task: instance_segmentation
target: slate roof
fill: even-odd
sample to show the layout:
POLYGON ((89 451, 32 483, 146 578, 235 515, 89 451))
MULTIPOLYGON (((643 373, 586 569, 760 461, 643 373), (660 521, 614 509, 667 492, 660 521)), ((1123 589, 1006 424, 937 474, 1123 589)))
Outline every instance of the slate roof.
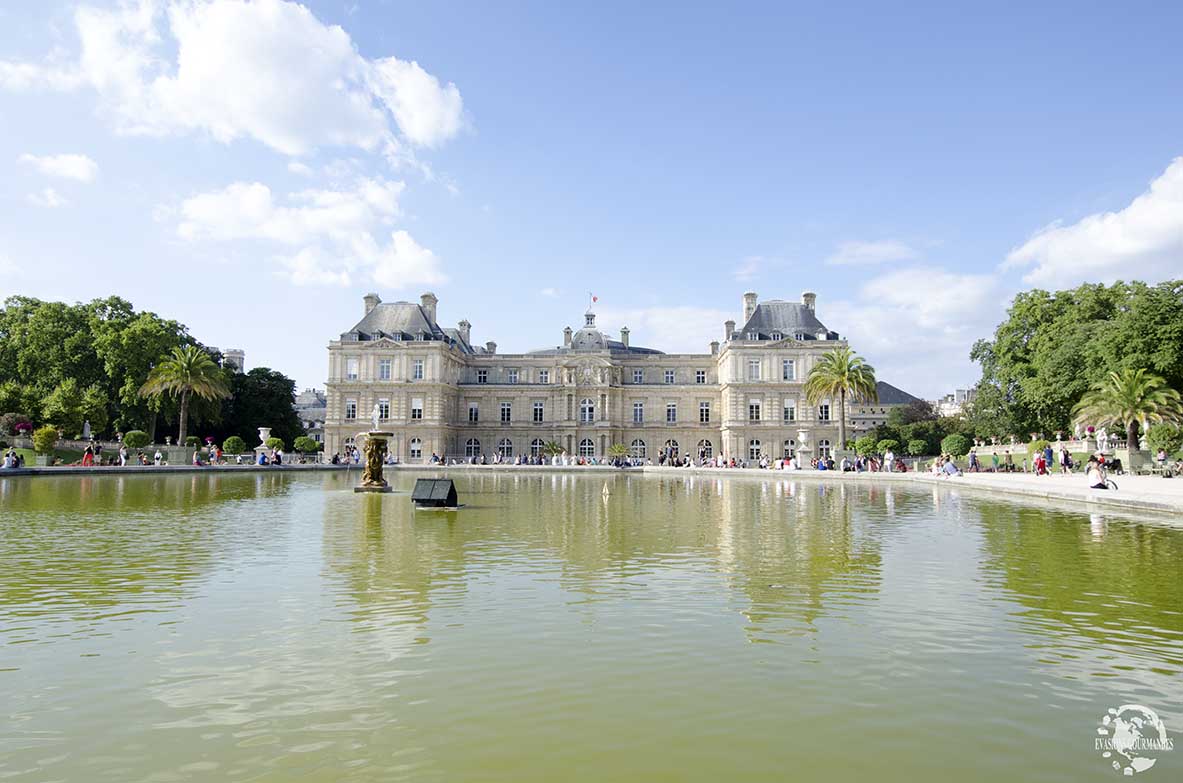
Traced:
POLYGON ((803 334, 806 340, 818 339, 817 335, 819 331, 833 336, 829 339, 838 339, 837 333, 832 332, 818 320, 813 310, 800 303, 780 300, 768 300, 758 303, 752 316, 736 333, 736 339, 747 339, 748 334, 754 332, 758 334, 760 339, 772 339, 771 334, 779 334, 784 338, 792 338, 797 334, 803 334))
POLYGON ((442 329, 438 324, 429 320, 425 311, 419 304, 400 301, 387 303, 379 303, 350 330, 340 336, 343 341, 371 341, 385 337, 410 341, 421 339, 453 343, 465 353, 484 353, 486 349, 476 349, 461 339, 458 329, 442 329))
POLYGON ((920 401, 920 399, 892 385, 882 381, 877 381, 876 386, 880 404, 889 405, 904 405, 920 401))

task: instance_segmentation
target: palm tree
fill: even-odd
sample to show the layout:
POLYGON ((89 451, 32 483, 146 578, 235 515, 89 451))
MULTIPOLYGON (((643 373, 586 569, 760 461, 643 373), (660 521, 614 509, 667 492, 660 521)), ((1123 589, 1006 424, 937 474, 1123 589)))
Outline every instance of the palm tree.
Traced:
POLYGON ((816 405, 823 399, 838 399, 839 429, 839 449, 846 449, 846 424, 845 401, 848 394, 858 399, 873 403, 878 401, 877 389, 874 368, 866 363, 864 359, 851 351, 849 347, 838 347, 822 355, 811 370, 804 386, 806 398, 810 405, 816 405))
POLYGON ((562 454, 564 450, 560 443, 553 441, 548 441, 543 444, 541 448, 542 454, 548 457, 553 457, 562 454))
POLYGON ((622 443, 616 443, 610 445, 607 450, 607 455, 615 460, 621 460, 630 456, 630 448, 622 443))
POLYGON ((187 428, 190 401, 193 396, 208 400, 230 397, 230 392, 221 370, 206 352, 198 346, 174 347, 171 354, 154 367, 139 391, 140 395, 157 397, 167 394, 179 397, 179 425, 178 444, 184 444, 187 428))
POLYGON ((1131 370, 1112 371, 1088 392, 1073 409, 1074 423, 1106 427, 1123 426, 1127 435, 1127 448, 1136 450, 1139 425, 1148 430, 1150 424, 1166 422, 1177 423, 1183 421, 1183 405, 1179 392, 1168 387, 1164 379, 1143 369, 1131 370))

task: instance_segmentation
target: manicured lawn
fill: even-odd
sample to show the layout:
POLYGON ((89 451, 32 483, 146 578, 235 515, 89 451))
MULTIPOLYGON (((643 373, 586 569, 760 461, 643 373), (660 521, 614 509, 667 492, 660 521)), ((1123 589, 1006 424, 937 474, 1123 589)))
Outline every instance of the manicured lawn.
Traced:
MULTIPOLYGON (((63 464, 69 464, 82 461, 82 451, 74 450, 62 450, 60 449, 55 451, 55 456, 62 460, 63 464)), ((19 448, 15 451, 25 459, 25 466, 30 467, 36 466, 35 454, 32 449, 25 449, 19 448)))

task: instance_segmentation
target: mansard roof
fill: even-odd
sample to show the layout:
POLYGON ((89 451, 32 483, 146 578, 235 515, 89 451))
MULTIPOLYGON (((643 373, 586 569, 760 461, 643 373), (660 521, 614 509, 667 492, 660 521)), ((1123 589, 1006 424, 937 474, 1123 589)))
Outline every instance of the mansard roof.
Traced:
POLYGON ((880 404, 889 405, 904 405, 920 401, 920 399, 892 385, 882 381, 877 381, 876 386, 880 404))
POLYGON ((387 303, 378 303, 351 329, 340 336, 343 341, 370 341, 386 338, 411 341, 418 340, 447 342, 454 345, 465 353, 484 353, 484 349, 477 350, 462 339, 458 330, 441 328, 438 324, 430 320, 427 313, 421 305, 403 301, 387 303))
POLYGON ((772 339, 771 335, 778 334, 785 338, 791 338, 801 333, 808 340, 818 339, 818 333, 823 332, 832 339, 837 339, 837 334, 832 332, 817 319, 813 309, 801 303, 778 300, 768 300, 758 304, 751 317, 735 335, 740 339, 745 339, 749 333, 757 333, 760 339, 772 339))

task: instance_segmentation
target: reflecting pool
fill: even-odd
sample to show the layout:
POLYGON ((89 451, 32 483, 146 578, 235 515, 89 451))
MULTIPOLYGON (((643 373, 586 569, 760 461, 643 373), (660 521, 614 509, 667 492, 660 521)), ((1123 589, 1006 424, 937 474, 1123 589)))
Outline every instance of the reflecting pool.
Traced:
MULTIPOLYGON (((711 781, 792 779, 846 781, 1076 781, 1120 778, 1093 743, 1106 709, 1132 703, 1153 708, 1173 733, 1183 731, 1183 530, 936 490, 775 479, 492 472, 455 475, 463 510, 416 513, 406 494, 354 495, 355 474, 202 474, 0 479, 0 781, 711 781)), ((1146 781, 1183 778, 1183 747, 1160 754, 1146 781)), ((395 474, 395 488, 408 493, 415 476, 395 474)))

